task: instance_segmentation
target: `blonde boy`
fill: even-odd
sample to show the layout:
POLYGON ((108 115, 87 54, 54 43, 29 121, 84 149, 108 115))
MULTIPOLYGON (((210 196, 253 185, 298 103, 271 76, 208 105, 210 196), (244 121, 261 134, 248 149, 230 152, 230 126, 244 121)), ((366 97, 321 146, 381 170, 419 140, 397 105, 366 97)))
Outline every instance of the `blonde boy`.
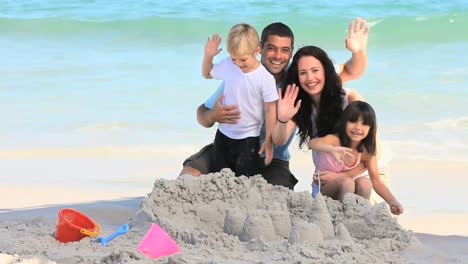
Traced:
POLYGON ((220 123, 215 137, 211 171, 217 171, 226 167, 231 168, 237 176, 242 175, 251 176, 259 173, 258 161, 259 157, 258 153, 265 152, 265 163, 269 164, 273 155, 273 147, 271 135, 276 122, 276 102, 278 98, 275 79, 260 62, 256 57, 260 52, 260 43, 257 31, 251 26, 247 24, 236 24, 229 30, 227 41, 227 50, 230 56, 213 65, 213 58, 221 51, 219 47, 221 39, 217 33, 207 40, 205 47, 205 52, 202 65, 202 73, 205 78, 209 79, 213 78, 225 81, 223 105, 238 105, 242 117, 237 122, 227 123, 220 123), (266 140, 260 149, 259 142, 260 131, 263 120, 263 113, 265 113, 266 131, 266 140))

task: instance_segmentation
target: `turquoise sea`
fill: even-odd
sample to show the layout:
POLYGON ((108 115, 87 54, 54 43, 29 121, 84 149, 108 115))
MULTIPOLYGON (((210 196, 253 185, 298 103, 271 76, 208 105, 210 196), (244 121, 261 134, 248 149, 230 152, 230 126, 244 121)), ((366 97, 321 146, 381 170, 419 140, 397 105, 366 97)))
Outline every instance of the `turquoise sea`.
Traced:
POLYGON ((351 57, 343 45, 349 21, 358 16, 365 18, 371 26, 368 49, 369 65, 363 77, 345 85, 359 90, 377 110, 382 140, 392 145, 392 155, 408 159, 444 160, 468 162, 468 0, 441 1, 413 0, 405 1, 373 0, 307 2, 295 0, 278 2, 261 0, 215 1, 134 1, 48 0, 0 1, 0 149, 4 165, 9 163, 9 154, 24 151, 37 158, 53 158, 50 149, 122 149, 130 156, 143 152, 160 153, 165 157, 176 151, 184 153, 171 159, 179 165, 187 154, 213 139, 215 129, 203 129, 196 121, 196 109, 216 88, 219 82, 201 78, 201 62, 205 39, 216 31, 224 37, 233 24, 243 22, 253 24, 259 31, 270 22, 282 21, 292 28, 296 37, 296 48, 311 44, 323 47, 338 64, 351 57))

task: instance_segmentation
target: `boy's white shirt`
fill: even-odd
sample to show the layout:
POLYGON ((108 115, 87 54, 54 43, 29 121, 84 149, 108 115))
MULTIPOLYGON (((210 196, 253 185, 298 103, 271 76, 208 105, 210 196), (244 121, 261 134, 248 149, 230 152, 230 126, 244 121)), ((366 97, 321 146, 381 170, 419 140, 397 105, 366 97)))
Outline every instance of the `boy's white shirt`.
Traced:
MULTIPOLYGON (((264 109, 264 103, 278 100, 278 96, 276 88, 276 83, 274 78, 261 63, 257 69, 250 72, 245 73, 237 66, 233 62, 229 56, 218 63, 213 65, 213 68, 210 73, 213 79, 224 80, 224 100, 222 105, 237 105, 241 113, 241 117, 236 124, 226 124, 222 123, 218 125, 218 129, 226 136, 233 139, 243 139, 249 137, 255 137, 259 136, 263 118, 262 114, 264 109)), ((214 104, 223 91, 223 89, 218 89, 206 103, 205 101, 205 106, 209 108, 213 108, 214 104), (209 100, 215 96, 217 96, 214 101, 209 100)))

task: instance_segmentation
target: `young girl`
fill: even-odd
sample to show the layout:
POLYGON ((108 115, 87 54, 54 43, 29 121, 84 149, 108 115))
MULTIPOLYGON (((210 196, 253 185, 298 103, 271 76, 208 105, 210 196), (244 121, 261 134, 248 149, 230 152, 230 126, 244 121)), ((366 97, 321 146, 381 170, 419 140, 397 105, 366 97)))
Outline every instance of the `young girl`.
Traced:
MULTIPOLYGON (((396 215, 403 213, 403 208, 380 177, 377 164, 376 151, 376 129, 377 131, 376 116, 374 110, 368 103, 360 101, 356 101, 349 104, 345 109, 337 125, 337 134, 330 134, 323 137, 313 139, 309 141, 309 146, 313 151, 314 161, 316 168, 316 174, 322 171, 330 171, 339 172, 350 169, 363 162, 369 173, 370 180, 375 191, 389 204, 391 212, 396 215)), ((334 199, 343 200, 344 194, 350 192, 355 193, 355 188, 358 188, 358 184, 351 184, 331 185, 327 183, 331 180, 321 178, 321 193, 334 199)), ((359 180, 365 182, 368 178, 353 179, 349 177, 342 177, 344 181, 348 181, 359 180)))

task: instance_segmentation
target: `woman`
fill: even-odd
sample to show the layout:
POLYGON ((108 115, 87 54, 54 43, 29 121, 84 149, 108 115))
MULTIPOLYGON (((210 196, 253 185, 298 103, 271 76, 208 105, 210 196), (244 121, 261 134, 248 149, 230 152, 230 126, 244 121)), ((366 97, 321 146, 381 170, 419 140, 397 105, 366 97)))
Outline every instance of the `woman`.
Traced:
MULTIPOLYGON (((314 46, 305 46, 297 51, 290 66, 286 80, 288 84, 283 96, 279 90, 278 113, 278 121, 273 132, 273 140, 276 145, 283 145, 297 127, 300 140, 300 147, 307 145, 310 139, 335 133, 335 125, 338 121, 345 107, 350 103, 356 101, 364 101, 363 97, 356 91, 348 88, 344 88, 331 60, 323 50, 314 46)), ((364 166, 361 164, 353 169, 342 173, 327 172, 320 172, 321 185, 321 192, 325 195, 339 199, 349 192, 368 198, 372 190, 372 184, 368 177, 354 178, 365 170, 364 166)), ((314 180, 318 179, 314 174, 314 180)))

